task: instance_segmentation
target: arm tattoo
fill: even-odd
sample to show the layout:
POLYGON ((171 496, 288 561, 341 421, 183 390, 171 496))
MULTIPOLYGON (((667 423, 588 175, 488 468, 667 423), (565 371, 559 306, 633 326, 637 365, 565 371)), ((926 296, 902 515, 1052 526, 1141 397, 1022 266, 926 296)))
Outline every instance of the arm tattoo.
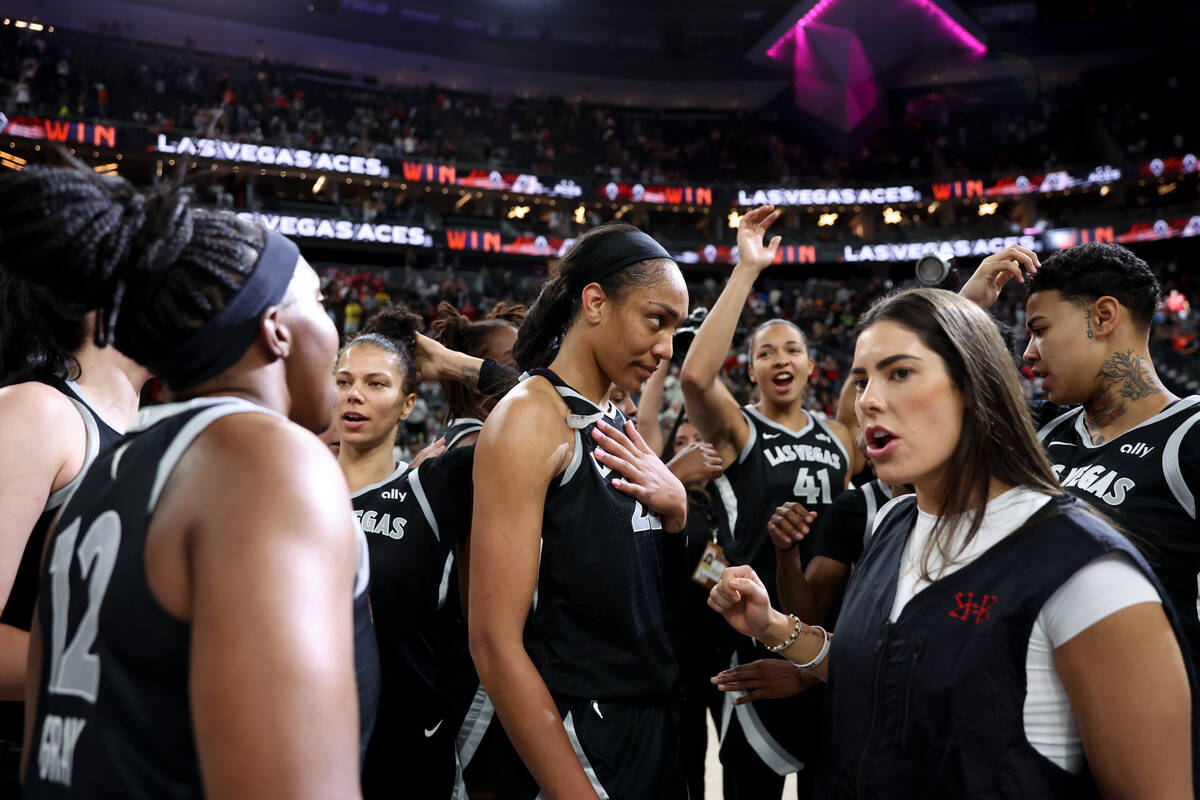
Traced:
POLYGON ((480 372, 478 368, 472 365, 466 365, 461 369, 458 377, 461 382, 465 384, 468 388, 473 389, 477 388, 480 372))

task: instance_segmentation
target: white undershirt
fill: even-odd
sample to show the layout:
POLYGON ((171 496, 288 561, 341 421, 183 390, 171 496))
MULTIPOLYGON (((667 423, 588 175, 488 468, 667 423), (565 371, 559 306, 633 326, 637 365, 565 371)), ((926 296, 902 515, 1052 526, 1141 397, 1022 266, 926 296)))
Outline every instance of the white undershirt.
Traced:
MULTIPOLYGON (((1099 621, 1127 607, 1144 602, 1161 602, 1156 589, 1127 554, 1116 552, 1099 557, 1081 568, 1048 598, 1037 617, 1029 639, 1026 663, 1027 692, 1024 705, 1024 726, 1027 739, 1039 753, 1074 775, 1082 772, 1084 756, 1077 723, 1053 660, 1053 651, 1099 621)), ((934 551, 930 560, 930 574, 942 578, 969 564, 1022 525, 1050 499, 1046 495, 1023 488, 1013 488, 989 501, 982 525, 968 546, 947 565, 934 551)), ((921 578, 920 556, 938 517, 919 510, 899 568, 900 573, 890 618, 894 623, 909 600, 931 582, 921 578)), ((875 521, 875 530, 891 508, 904 498, 897 498, 880 509, 875 521)))

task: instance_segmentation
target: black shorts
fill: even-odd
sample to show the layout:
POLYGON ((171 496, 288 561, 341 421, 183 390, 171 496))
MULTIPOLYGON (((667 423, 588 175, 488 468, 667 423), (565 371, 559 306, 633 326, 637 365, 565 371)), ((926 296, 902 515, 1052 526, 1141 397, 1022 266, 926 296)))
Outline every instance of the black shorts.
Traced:
MULTIPOLYGON (((558 709, 581 764, 601 799, 624 800, 688 800, 687 787, 679 751, 678 714, 672 703, 665 700, 660 704, 638 704, 583 701, 558 702, 558 709)), ((495 755, 494 800, 535 800, 540 789, 506 737, 498 737, 495 755)))
POLYGON ((428 714, 414 713, 406 718, 396 714, 380 715, 368 746, 362 774, 363 800, 394 800, 398 798, 428 798, 432 800, 451 800, 455 791, 457 771, 455 745, 457 730, 448 718, 428 718, 428 714))

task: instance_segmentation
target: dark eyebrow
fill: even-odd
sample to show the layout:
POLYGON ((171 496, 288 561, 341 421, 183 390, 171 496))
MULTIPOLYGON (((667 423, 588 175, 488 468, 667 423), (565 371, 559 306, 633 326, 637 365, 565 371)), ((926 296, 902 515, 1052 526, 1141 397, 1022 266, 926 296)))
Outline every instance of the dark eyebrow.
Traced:
POLYGON ((1040 314, 1026 320, 1026 329, 1030 328, 1030 325, 1036 322, 1045 318, 1045 315, 1040 314))
MULTIPOLYGON (((386 372, 372 372, 365 375, 363 379, 368 379, 378 377, 383 377, 391 379, 391 375, 386 372)), ((353 373, 346 369, 341 369, 336 372, 335 375, 342 375, 344 374, 351 377, 354 377, 353 373)))
MULTIPOLYGON (((787 340, 781 344, 782 346, 793 345, 800 345, 803 343, 799 340, 787 340)), ((759 345, 757 349, 770 348, 774 348, 777 346, 768 342, 764 342, 759 345)))
POLYGON ((681 318, 680 312, 667 304, 657 301, 650 301, 653 305, 657 306, 666 311, 672 320, 677 320, 681 318))
MULTIPOLYGON (((883 359, 876 363, 875 367, 878 371, 884 369, 900 360, 907 359, 922 360, 920 357, 909 354, 897 354, 883 359)), ((851 374, 866 374, 866 368, 858 366, 851 369, 851 374)))

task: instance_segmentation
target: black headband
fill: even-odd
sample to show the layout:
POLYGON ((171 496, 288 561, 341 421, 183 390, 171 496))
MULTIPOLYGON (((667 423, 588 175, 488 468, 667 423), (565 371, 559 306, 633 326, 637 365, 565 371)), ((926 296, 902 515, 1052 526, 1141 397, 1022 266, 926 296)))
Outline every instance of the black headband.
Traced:
POLYGON ((271 231, 267 235, 266 244, 246 282, 223 309, 196 331, 187 342, 157 362, 145 365, 173 389, 183 389, 213 377, 234 364, 250 347, 258 336, 260 316, 262 312, 282 299, 294 273, 299 254, 297 245, 279 233, 271 231))
POLYGON ((647 234, 639 230, 616 232, 605 237, 597 246, 590 258, 586 277, 589 282, 600 281, 636 263, 654 259, 672 259, 670 255, 660 244, 647 234))

